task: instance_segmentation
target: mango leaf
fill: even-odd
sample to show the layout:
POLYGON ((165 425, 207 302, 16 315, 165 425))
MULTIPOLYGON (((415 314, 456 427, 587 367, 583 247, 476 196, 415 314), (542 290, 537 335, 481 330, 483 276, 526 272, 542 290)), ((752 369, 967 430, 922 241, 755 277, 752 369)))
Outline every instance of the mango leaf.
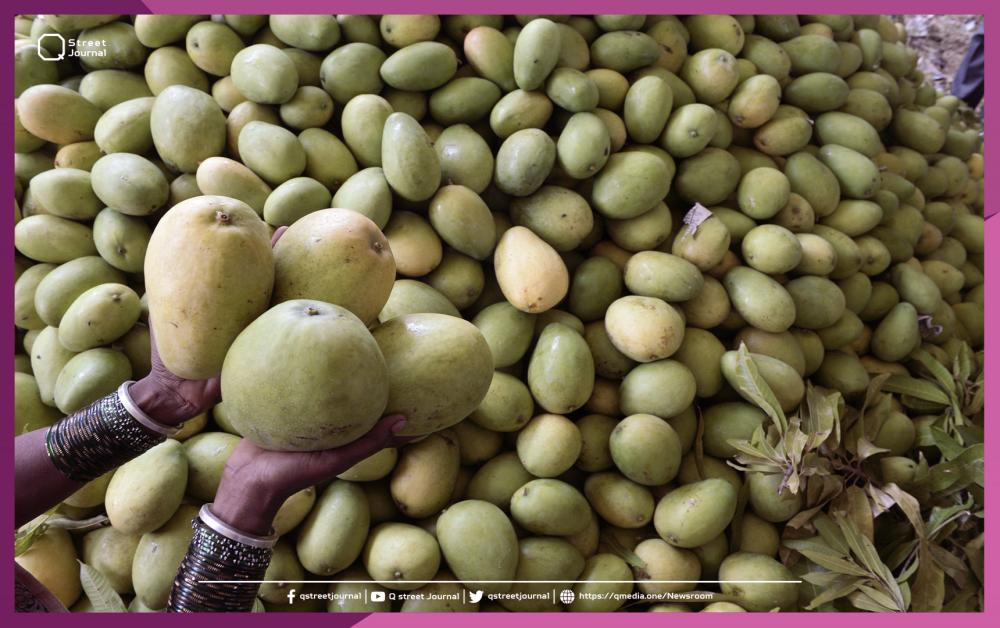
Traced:
POLYGON ((46 512, 24 525, 15 532, 15 557, 23 554, 40 538, 44 535, 49 526, 49 521, 58 506, 58 505, 50 509, 46 512))
POLYGON ((741 342, 738 351, 736 373, 736 382, 731 382, 740 394, 760 407, 771 419, 781 435, 787 428, 787 419, 778 401, 771 388, 762 377, 745 344, 741 342))
POLYGON ((864 610, 872 612, 892 612, 898 609, 879 603, 868 593, 873 590, 869 587, 864 589, 860 584, 858 590, 847 597, 853 605, 860 610, 864 610))
POLYGON ((807 610, 814 610, 837 599, 847 596, 854 592, 863 581, 863 579, 844 576, 839 578, 828 586, 818 595, 814 597, 806 607, 807 610))
POLYGON ((962 452, 964 448, 943 429, 939 427, 933 426, 930 431, 937 447, 941 451, 942 457, 946 460, 952 460, 958 457, 962 452))
POLYGON ((813 523, 815 527, 826 544, 841 555, 847 555, 850 549, 842 532, 837 524, 827 514, 823 514, 814 518, 813 523))
POLYGON ((968 567, 961 558, 951 553, 939 545, 933 544, 928 544, 928 550, 934 561, 944 572, 946 576, 953 580, 960 588, 964 587, 968 581, 969 571, 968 567))
POLYGON ((83 562, 78 560, 80 567, 80 579, 82 587, 95 612, 126 612, 127 608, 104 574, 83 562))
POLYGON ((909 376, 893 374, 883 383, 883 390, 911 397, 937 405, 944 406, 950 405, 950 400, 947 394, 937 386, 930 382, 909 376))
POLYGON ((965 545, 963 549, 965 553, 970 567, 980 583, 984 583, 984 533, 980 535, 965 545))
POLYGON ((911 357, 921 364, 937 382, 948 395, 953 398, 957 397, 958 393, 954 376, 945 366, 924 349, 918 349, 911 353, 911 357))
POLYGON ((892 498, 906 517, 915 532, 918 539, 923 540, 926 538, 926 532, 919 502, 911 495, 903 490, 893 482, 881 488, 892 498))
POLYGON ((926 547, 922 547, 919 553, 919 567, 912 587, 914 599, 911 610, 915 612, 936 612, 942 610, 945 592, 944 572, 938 566, 932 558, 926 547))

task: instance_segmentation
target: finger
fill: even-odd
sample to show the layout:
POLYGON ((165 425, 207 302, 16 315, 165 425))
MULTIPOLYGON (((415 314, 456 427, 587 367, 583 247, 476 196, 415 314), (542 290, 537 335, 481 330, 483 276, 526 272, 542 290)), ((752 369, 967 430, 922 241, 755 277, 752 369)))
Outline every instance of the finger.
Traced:
POLYGON ((401 429, 406 423, 405 417, 401 415, 391 415, 382 418, 373 429, 359 439, 341 447, 319 452, 318 461, 330 475, 336 475, 387 446, 392 439, 395 431, 401 429))
POLYGON ((270 244, 271 244, 272 249, 277 242, 284 233, 288 228, 287 226, 282 226, 277 228, 272 236, 270 244))
POLYGON ((221 376, 215 376, 205 381, 204 395, 205 395, 204 403, 206 408, 216 404, 221 398, 221 376))

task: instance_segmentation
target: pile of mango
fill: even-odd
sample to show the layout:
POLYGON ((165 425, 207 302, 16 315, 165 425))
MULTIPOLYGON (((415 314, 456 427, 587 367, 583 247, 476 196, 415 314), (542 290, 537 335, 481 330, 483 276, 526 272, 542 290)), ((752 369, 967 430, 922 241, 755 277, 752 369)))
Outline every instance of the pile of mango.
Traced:
POLYGON ((162 610, 200 505, 213 500, 226 459, 242 436, 271 449, 314 451, 354 441, 386 413, 406 414, 411 444, 377 453, 332 481, 289 497, 273 523, 280 538, 259 596, 260 610, 404 610, 581 611, 974 610, 982 593, 982 353, 984 318, 982 122, 957 98, 939 93, 921 71, 901 25, 879 15, 381 15, 36 15, 15 18, 15 394, 17 434, 47 426, 150 371, 150 325, 165 366, 185 378, 222 377, 222 402, 155 449, 88 485, 20 533, 17 559, 73 610, 162 610), (498 595, 572 589, 572 603, 521 596, 371 602, 370 597, 288 601, 288 592, 411 591, 449 595, 464 588, 498 595), (664 593, 711 592, 678 603, 664 593), (63 39, 79 54, 56 59, 63 39))

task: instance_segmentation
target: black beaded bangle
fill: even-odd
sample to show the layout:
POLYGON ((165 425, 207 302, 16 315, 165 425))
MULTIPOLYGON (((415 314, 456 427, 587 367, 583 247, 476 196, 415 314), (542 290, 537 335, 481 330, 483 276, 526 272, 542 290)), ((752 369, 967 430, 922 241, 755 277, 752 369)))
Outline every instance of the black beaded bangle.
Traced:
POLYGON ((182 562, 169 597, 167 612, 247 612, 251 610, 262 579, 270 562, 274 538, 243 537, 257 541, 252 544, 238 541, 215 530, 203 521, 203 517, 211 516, 205 505, 200 516, 192 521, 194 534, 187 553, 182 562), (245 583, 236 583, 232 581, 249 581, 245 583))
POLYGON ((102 398, 83 409, 57 422, 46 432, 46 448, 51 462, 69 479, 79 482, 88 482, 132 459, 165 440, 165 434, 151 431, 129 412, 121 398, 121 390, 102 398))

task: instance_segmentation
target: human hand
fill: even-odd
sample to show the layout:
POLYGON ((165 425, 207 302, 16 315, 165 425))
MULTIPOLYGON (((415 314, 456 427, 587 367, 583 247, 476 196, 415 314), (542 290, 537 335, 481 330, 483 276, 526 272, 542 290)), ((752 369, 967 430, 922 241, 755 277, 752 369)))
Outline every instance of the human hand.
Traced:
POLYGON ((395 435, 407 424, 403 415, 391 415, 382 418, 372 430, 357 440, 340 447, 321 451, 301 452, 287 452, 264 450, 245 438, 239 443, 227 461, 212 509, 213 513, 225 522, 245 532, 262 535, 268 534, 275 515, 286 499, 294 493, 332 478, 385 447, 395 447, 409 441, 412 437, 395 435))
POLYGON ((220 396, 220 380, 218 376, 203 380, 188 380, 180 377, 169 371, 160 359, 151 325, 150 326, 151 369, 149 374, 131 386, 130 393, 137 406, 156 421, 168 425, 175 426, 207 410, 217 402, 220 396))

